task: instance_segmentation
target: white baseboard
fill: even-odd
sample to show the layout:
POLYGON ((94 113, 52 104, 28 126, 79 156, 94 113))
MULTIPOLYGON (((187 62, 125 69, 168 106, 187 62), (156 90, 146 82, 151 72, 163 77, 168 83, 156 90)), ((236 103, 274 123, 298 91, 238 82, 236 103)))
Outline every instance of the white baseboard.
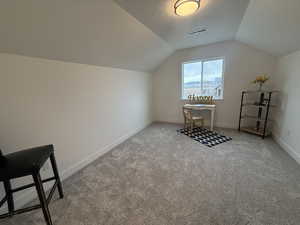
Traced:
POLYGON ((64 180, 71 176, 88 165, 95 160, 101 156, 108 152, 114 148, 139 132, 151 124, 152 123, 150 123, 145 126, 144 126, 124 135, 119 138, 114 142, 104 147, 100 150, 88 156, 84 159, 78 162, 71 167, 65 170, 61 173, 61 179, 64 180))
MULTIPOLYGON (((220 123, 218 122, 214 124, 214 127, 221 128, 233 129, 237 129, 237 127, 231 124, 224 123, 220 123)), ((161 120, 157 120, 154 122, 159 123, 167 123, 172 124, 183 125, 183 122, 181 121, 170 121, 164 120, 166 121, 161 120)), ((210 125, 210 121, 206 121, 205 124, 205 126, 209 127, 210 125)))
MULTIPOLYGON (((68 178, 88 165, 100 157, 128 139, 136 134, 151 124, 151 122, 144 126, 136 129, 124 135, 119 138, 114 142, 105 146, 98 151, 91 154, 82 160, 76 163, 70 167, 60 173, 62 181, 68 178)), ((36 198, 37 196, 35 189, 30 189, 15 197, 15 205, 16 209, 20 208, 27 204, 36 198)), ((49 190, 53 186, 50 184, 45 184, 44 187, 45 190, 49 190)), ((6 208, 1 208, 0 213, 2 213, 6 212, 6 208)))
POLYGON ((170 124, 179 125, 183 125, 183 122, 177 121, 168 121, 164 120, 166 121, 161 120, 157 120, 152 123, 163 123, 170 124))
POLYGON ((280 137, 277 135, 274 134, 272 135, 274 140, 295 160, 299 165, 300 163, 300 154, 291 146, 281 137, 280 137))
POLYGON ((216 124, 215 122, 215 127, 221 128, 232 129, 236 129, 237 131, 237 126, 234 126, 233 124, 218 122, 216 124))

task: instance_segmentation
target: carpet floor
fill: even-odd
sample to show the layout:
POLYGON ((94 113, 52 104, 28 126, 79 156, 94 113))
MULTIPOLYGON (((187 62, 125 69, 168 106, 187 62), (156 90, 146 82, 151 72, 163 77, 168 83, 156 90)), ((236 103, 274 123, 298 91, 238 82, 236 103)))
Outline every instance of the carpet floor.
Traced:
MULTIPOLYGON (((228 129, 218 129, 217 132, 233 137, 232 141, 209 148, 184 135, 177 133, 178 125, 159 123, 155 123, 150 126, 112 150, 73 176, 63 182, 65 196, 64 200, 54 200, 51 204, 50 208, 54 225, 224 225, 300 225, 300 166, 270 138, 263 140, 258 137, 228 129)), ((41 210, 17 216, 11 219, 0 221, 4 225, 45 225, 41 210)))

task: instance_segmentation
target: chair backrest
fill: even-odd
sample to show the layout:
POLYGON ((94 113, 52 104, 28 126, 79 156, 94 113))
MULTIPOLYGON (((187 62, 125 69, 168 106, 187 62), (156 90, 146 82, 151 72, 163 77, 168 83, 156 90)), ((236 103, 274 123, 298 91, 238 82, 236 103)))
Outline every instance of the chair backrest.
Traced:
POLYGON ((190 109, 183 108, 183 114, 185 119, 187 119, 191 120, 192 118, 192 113, 190 109))

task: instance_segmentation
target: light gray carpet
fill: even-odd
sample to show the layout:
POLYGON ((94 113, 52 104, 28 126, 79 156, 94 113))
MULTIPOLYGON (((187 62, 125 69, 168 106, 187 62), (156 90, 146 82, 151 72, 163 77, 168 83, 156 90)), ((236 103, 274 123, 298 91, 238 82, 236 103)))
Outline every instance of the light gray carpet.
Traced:
MULTIPOLYGON (((208 148, 184 135, 175 133, 179 126, 170 124, 156 123, 145 129, 93 163, 80 172, 63 183, 66 196, 64 200, 56 200, 50 205, 52 216, 55 225, 221 225, 300 225, 300 166, 291 158, 271 139, 262 140, 258 137, 230 130, 218 130, 223 134, 233 137, 233 141, 222 144, 212 148, 208 148)), ((45 224, 40 210, 32 213, 21 215, 9 220, 0 221, 2 225, 32 225, 45 224)))

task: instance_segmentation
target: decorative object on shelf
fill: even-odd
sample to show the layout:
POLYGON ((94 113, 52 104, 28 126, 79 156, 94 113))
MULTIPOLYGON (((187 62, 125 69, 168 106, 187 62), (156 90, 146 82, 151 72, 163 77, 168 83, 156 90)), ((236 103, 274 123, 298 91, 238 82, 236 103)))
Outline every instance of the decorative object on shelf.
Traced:
POLYGON ((198 142, 207 146, 208 147, 212 147, 225 142, 232 140, 232 138, 230 137, 225 136, 201 127, 199 127, 192 129, 186 128, 177 130, 177 132, 184 134, 188 136, 194 140, 198 142))
POLYGON ((200 0, 177 0, 174 6, 175 12, 176 15, 181 16, 188 16, 194 14, 200 7, 200 0))
POLYGON ((238 130, 243 131, 261 136, 263 139, 270 134, 268 127, 268 123, 272 121, 269 118, 270 113, 270 109, 276 106, 271 104, 273 98, 274 93, 278 93, 278 91, 243 91, 242 93, 240 111, 239 122, 239 126, 238 130), (257 115, 255 116, 251 115, 248 109, 249 107, 253 107, 257 109, 257 115), (256 95, 259 97, 259 101, 254 101, 254 102, 247 100, 247 96, 248 98, 253 99, 251 95, 256 95), (253 125, 251 126, 251 122, 253 125))
POLYGON ((254 84, 258 84, 259 86, 259 91, 262 91, 262 88, 263 84, 269 80, 269 77, 266 75, 259 75, 261 76, 257 76, 255 80, 251 82, 254 84))
POLYGON ((189 104, 214 104, 213 97, 214 96, 197 96, 193 94, 194 95, 189 95, 188 98, 189 104))

